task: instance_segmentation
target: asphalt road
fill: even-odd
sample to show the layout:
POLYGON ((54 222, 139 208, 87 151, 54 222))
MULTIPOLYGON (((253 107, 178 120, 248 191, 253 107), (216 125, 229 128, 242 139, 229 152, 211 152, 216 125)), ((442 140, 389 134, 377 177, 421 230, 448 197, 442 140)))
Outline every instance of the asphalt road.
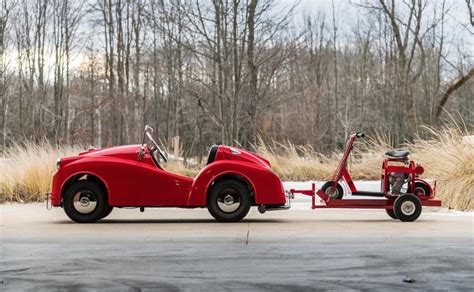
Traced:
POLYGON ((263 215, 254 210, 240 223, 225 224, 215 222, 206 210, 148 209, 143 214, 136 210, 114 210, 108 218, 94 224, 77 224, 69 221, 62 209, 46 211, 42 204, 15 205, 1 205, 1 239, 0 290, 14 291, 25 290, 101 290, 105 288, 115 291, 166 290, 239 290, 269 290, 273 291, 326 289, 331 290, 391 290, 396 291, 408 289, 439 290, 472 290, 474 286, 474 213, 459 215, 446 212, 426 212, 414 223, 404 223, 390 219, 383 210, 297 210, 269 212, 263 215), (413 283, 403 282, 406 277, 413 279, 413 283))

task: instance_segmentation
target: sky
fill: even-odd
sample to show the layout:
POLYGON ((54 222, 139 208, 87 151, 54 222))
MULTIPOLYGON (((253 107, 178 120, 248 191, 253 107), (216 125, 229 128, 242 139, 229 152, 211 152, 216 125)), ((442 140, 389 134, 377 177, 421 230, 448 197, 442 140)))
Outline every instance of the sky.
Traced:
MULTIPOLYGON (((338 33, 341 37, 340 42, 350 42, 350 38, 352 34, 351 30, 361 18, 363 19, 368 13, 367 9, 358 6, 355 4, 374 3, 379 2, 375 0, 276 0, 278 4, 284 7, 290 7, 293 5, 298 4, 294 12, 294 22, 297 27, 299 23, 307 15, 317 15, 321 13, 327 17, 327 21, 328 29, 332 29, 332 22, 333 4, 334 6, 338 29, 338 33)), ((470 25, 468 9, 465 0, 445 0, 445 8, 448 11, 445 20, 445 33, 446 37, 445 42, 445 53, 451 62, 456 62, 460 52, 454 51, 453 48, 458 46, 462 48, 462 54, 469 57, 472 63, 474 63, 474 28, 470 25)), ((424 11, 424 17, 433 18, 435 8, 438 8, 438 19, 443 0, 430 0, 424 11)), ((397 7, 401 7, 403 4, 401 0, 396 0, 397 7)))
MULTIPOLYGON (((333 8, 334 4, 337 22, 339 39, 341 44, 351 44, 352 29, 359 20, 364 18, 368 13, 366 9, 354 5, 354 3, 369 3, 376 0, 276 0, 276 10, 287 8, 297 4, 295 9, 292 23, 294 27, 301 27, 301 23, 305 16, 310 15, 317 16, 319 12, 327 17, 327 21, 328 29, 331 29, 333 8)), ((465 0, 445 0, 449 11, 446 20, 445 28, 447 39, 447 44, 445 54, 449 56, 451 62, 455 62, 459 52, 453 50, 451 45, 462 46, 462 53, 470 57, 474 64, 474 28, 470 27, 469 16, 465 0)), ((442 5, 442 0, 432 0, 426 9, 425 12, 428 17, 433 17, 433 7, 442 5)), ((72 68, 78 67, 84 59, 84 52, 78 52, 72 60, 72 68)), ((10 65, 14 67, 15 49, 6 52, 10 65)), ((397 0, 400 6, 402 5, 401 1, 397 0)))

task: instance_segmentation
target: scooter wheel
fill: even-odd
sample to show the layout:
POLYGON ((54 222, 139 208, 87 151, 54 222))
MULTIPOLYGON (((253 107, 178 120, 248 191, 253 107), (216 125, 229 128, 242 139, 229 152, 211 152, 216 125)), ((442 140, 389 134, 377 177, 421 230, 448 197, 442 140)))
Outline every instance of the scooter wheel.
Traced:
POLYGON ((333 181, 328 181, 322 186, 322 190, 326 195, 332 199, 342 199, 344 195, 344 192, 342 187, 338 182, 335 189, 332 193, 331 191, 331 187, 335 184, 334 183, 333 181))
POLYGON ((412 194, 405 194, 399 196, 395 201, 393 207, 394 213, 398 219, 404 222, 412 222, 416 220, 421 214, 422 210, 422 206, 420 201, 418 197, 412 194))
POLYGON ((422 195, 423 196, 429 196, 431 195, 431 191, 429 186, 427 186, 424 182, 418 181, 416 181, 413 193, 411 190, 411 185, 409 184, 407 189, 407 193, 412 193, 416 195, 418 196, 422 195))

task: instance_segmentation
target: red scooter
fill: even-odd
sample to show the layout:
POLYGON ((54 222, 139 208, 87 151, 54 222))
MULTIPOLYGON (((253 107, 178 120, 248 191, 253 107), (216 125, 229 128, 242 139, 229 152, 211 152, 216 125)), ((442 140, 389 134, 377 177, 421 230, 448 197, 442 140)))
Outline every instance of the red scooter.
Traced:
POLYGON ((356 188, 347 168, 347 161, 356 139, 365 137, 365 133, 353 133, 348 139, 346 143, 344 154, 331 180, 325 183, 321 189, 316 192, 314 183, 311 190, 289 190, 290 194, 300 194, 312 196, 312 208, 356 208, 385 209, 388 215, 392 218, 407 222, 415 221, 420 215, 422 211, 422 206, 441 206, 441 201, 434 199, 436 191, 436 181, 433 188, 427 181, 418 178, 424 171, 423 167, 408 159, 409 151, 390 151, 385 153, 386 157, 382 164, 381 185, 381 191, 377 192, 361 191, 356 188), (345 198, 343 197, 350 194, 352 196, 377 197, 377 199, 359 199, 345 198), (350 192, 345 194, 340 180, 344 180, 350 192), (315 205, 315 195, 321 198, 323 205, 315 205))

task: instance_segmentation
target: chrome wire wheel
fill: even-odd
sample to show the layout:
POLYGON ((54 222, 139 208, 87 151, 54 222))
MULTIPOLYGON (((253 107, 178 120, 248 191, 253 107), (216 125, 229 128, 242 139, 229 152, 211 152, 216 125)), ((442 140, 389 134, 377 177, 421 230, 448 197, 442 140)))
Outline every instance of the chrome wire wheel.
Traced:
POLYGON ((79 213, 84 214, 89 214, 93 212, 97 207, 97 203, 98 199, 96 194, 90 190, 81 190, 77 192, 76 192, 73 197, 73 206, 75 210, 79 213))
POLYGON ((232 188, 225 188, 217 194, 216 198, 217 202, 217 205, 220 210, 225 213, 232 213, 238 210, 241 205, 241 197, 238 191, 232 188))

